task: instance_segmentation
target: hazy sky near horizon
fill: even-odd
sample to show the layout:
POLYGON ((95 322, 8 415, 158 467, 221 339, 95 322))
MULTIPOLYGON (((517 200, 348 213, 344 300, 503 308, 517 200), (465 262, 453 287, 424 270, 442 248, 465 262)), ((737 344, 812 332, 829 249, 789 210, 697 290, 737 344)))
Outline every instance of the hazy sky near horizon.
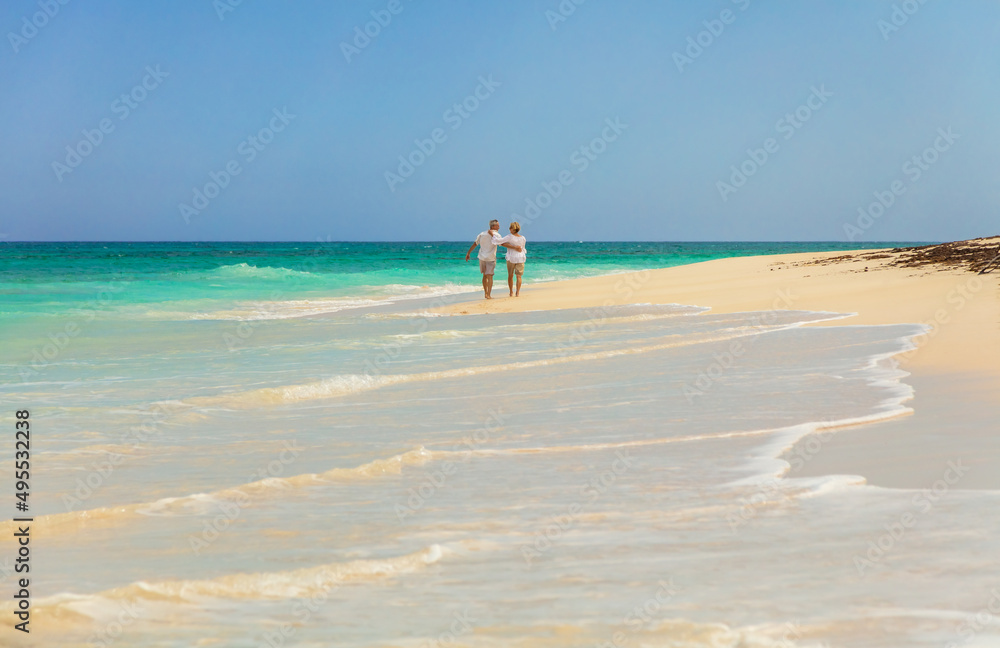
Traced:
POLYGON ((821 0, 810 1, 510 0, 503 2, 446 2, 423 0, 270 3, 248 0, 138 3, 125 1, 15 0, 1 7, 0 100, 0 235, 13 240, 470 240, 490 218, 522 220, 525 235, 536 240, 952 240, 999 233, 1000 203, 1000 4, 994 0, 945 1, 821 0))

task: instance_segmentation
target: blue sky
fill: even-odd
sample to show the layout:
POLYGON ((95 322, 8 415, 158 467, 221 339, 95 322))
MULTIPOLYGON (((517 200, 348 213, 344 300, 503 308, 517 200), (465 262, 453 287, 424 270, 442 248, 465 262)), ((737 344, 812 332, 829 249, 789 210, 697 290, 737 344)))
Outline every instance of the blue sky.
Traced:
POLYGON ((376 0, 348 2, 234 0, 171 2, 12 0, 0 7, 0 142, 0 233, 13 240, 468 240, 489 218, 520 219, 534 240, 946 240, 998 234, 1000 122, 1000 4, 991 0, 905 2, 842 0, 766 3, 761 0, 644 1, 507 0, 503 2, 376 0))

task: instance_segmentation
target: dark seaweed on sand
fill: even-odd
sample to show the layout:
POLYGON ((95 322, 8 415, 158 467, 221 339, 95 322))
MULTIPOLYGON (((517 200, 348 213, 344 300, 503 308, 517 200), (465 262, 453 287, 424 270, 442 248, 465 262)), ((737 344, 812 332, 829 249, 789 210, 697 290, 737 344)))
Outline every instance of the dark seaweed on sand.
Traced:
POLYGON ((940 271, 956 269, 980 273, 1000 271, 1000 236, 994 236, 969 240, 921 246, 896 248, 867 253, 842 255, 804 263, 803 265, 826 265, 857 261, 880 261, 883 267, 922 268, 935 269, 940 271))

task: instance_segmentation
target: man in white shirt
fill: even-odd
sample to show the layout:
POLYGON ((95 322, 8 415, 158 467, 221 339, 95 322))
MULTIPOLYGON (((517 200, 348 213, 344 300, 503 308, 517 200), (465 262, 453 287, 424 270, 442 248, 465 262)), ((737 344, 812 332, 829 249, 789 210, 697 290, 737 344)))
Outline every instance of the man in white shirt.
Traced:
MULTIPOLYGON (((494 219, 490 221, 488 230, 479 234, 467 252, 465 260, 469 261, 473 249, 478 245, 480 249, 478 255, 485 299, 492 299, 491 295, 496 262, 496 251, 501 242, 501 238, 498 233, 499 221, 494 219)), ((513 248, 516 246, 501 244, 507 247, 513 248)))

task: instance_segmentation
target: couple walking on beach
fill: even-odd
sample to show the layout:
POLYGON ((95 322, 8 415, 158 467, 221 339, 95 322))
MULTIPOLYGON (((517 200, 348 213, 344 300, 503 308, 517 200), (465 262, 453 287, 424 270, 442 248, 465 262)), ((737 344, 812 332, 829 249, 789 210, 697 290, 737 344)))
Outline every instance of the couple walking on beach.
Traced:
POLYGON ((508 284, 510 296, 519 296, 526 257, 526 238, 519 235, 521 225, 516 221, 512 222, 509 227, 510 235, 499 237, 499 221, 494 219, 490 221, 488 230, 480 234, 467 252, 465 260, 469 261, 472 250, 478 245, 479 249, 478 255, 485 299, 492 299, 493 276, 495 271, 497 248, 501 246, 507 248, 506 257, 508 276, 508 284), (516 293, 514 279, 516 275, 516 293))

